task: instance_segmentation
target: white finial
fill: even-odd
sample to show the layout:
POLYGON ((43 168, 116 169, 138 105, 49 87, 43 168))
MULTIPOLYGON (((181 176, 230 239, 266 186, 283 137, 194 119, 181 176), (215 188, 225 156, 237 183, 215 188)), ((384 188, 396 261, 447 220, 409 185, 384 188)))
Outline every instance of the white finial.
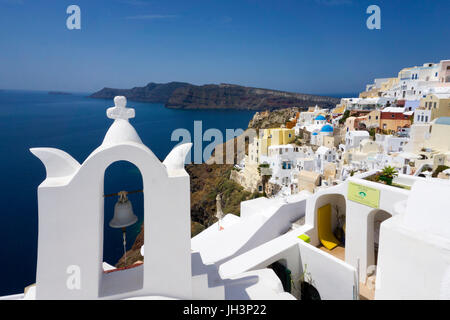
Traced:
POLYGON ((126 108, 127 100, 125 96, 116 96, 114 99, 115 106, 107 109, 107 117, 111 119, 122 119, 127 120, 130 118, 134 118, 135 116, 135 110, 131 108, 126 108))

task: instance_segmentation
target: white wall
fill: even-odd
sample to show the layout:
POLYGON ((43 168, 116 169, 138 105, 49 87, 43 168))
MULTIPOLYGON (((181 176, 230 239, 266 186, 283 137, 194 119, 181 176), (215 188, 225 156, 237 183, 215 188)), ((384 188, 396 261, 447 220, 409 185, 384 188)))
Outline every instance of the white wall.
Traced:
POLYGON ((207 263, 213 263, 219 265, 285 233, 291 228, 291 224, 305 215, 306 199, 311 195, 302 193, 290 196, 286 200, 282 199, 273 199, 261 198, 245 201, 241 203, 241 219, 236 223, 219 232, 212 233, 206 238, 203 233, 207 232, 209 228, 198 235, 191 240, 192 246, 192 250, 200 252, 203 260, 207 263))
POLYGON ((300 254, 301 271, 304 272, 306 267, 307 276, 312 278, 312 284, 318 291, 322 300, 352 300, 356 299, 357 286, 359 286, 357 279, 356 269, 348 264, 320 250, 315 247, 303 242, 299 242, 298 247, 300 254))
POLYGON ((295 292, 295 288, 299 288, 298 281, 303 273, 305 266, 308 274, 308 278, 312 278, 312 284, 318 291, 322 300, 338 299, 343 300, 350 299, 354 299, 354 294, 357 284, 356 269, 342 261, 332 256, 297 238, 301 234, 306 233, 310 226, 304 226, 277 238, 243 254, 221 265, 219 272, 224 279, 246 271, 262 269, 277 261, 285 261, 287 269, 291 270, 291 277, 295 283, 294 294, 298 296, 298 292, 295 292))
POLYGON ((306 211, 306 216, 305 223, 314 227, 307 233, 311 238, 311 244, 315 246, 319 245, 317 229, 317 209, 331 202, 333 208, 332 221, 332 227, 336 225, 335 214, 335 205, 339 206, 341 212, 346 212, 345 257, 345 261, 357 269, 359 260, 360 275, 361 281, 365 280, 367 268, 374 263, 373 248, 373 238, 371 221, 371 217, 377 210, 383 210, 393 215, 395 214, 394 208, 396 203, 406 199, 409 194, 408 190, 403 189, 372 182, 362 179, 362 177, 370 175, 377 171, 373 171, 357 176, 348 178, 346 181, 337 186, 331 187, 321 190, 308 199, 306 211), (379 208, 373 208, 347 199, 348 186, 348 182, 353 182, 380 190, 380 197, 379 208))
POLYGON ((401 226, 401 218, 397 216, 382 224, 379 251, 375 298, 380 299, 446 299, 450 299, 450 241, 421 232, 411 231, 401 226))

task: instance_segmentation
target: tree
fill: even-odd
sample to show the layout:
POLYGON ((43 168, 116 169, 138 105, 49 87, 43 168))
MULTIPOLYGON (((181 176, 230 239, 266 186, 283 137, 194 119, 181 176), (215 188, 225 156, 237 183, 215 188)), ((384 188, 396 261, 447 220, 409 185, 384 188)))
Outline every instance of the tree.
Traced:
POLYGON ((387 167, 384 167, 380 174, 380 180, 384 181, 387 183, 385 184, 391 185, 394 177, 398 176, 398 172, 395 168, 390 166, 385 166, 387 167))
POLYGON ((350 110, 346 110, 343 115, 341 119, 339 121, 340 124, 344 124, 346 120, 350 115, 350 110))

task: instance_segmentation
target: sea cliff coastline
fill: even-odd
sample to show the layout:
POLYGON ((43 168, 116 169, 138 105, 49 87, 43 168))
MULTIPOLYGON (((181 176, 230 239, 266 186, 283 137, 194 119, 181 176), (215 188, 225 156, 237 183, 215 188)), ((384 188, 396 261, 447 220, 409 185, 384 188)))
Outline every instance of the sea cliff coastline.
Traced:
POLYGON ((126 96, 130 101, 134 101, 156 103, 164 104, 166 108, 181 109, 220 109, 253 110, 258 111, 280 109, 288 107, 296 107, 305 108, 311 105, 319 104, 327 109, 335 106, 339 102, 338 98, 308 94, 296 93, 267 89, 256 88, 230 84, 210 84, 199 86, 181 82, 171 82, 166 84, 150 83, 143 87, 135 87, 131 89, 123 89, 105 88, 92 94, 90 98, 111 99, 115 96, 120 95, 126 96))

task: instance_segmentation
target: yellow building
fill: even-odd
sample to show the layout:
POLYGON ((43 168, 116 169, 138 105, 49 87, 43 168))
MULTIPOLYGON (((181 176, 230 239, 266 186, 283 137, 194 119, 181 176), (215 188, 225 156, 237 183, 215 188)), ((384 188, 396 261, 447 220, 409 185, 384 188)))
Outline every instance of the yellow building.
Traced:
POLYGON ((323 136, 322 139, 322 143, 321 145, 331 149, 331 148, 336 147, 338 147, 339 143, 339 141, 336 137, 332 136, 323 136))
POLYGON ((423 110, 431 110, 431 116, 430 121, 440 117, 450 117, 450 94, 438 93, 432 93, 434 94, 429 94, 424 98, 421 99, 419 108, 423 110))
POLYGON ((381 97, 383 93, 389 90, 399 82, 399 78, 397 76, 396 78, 376 79, 376 83, 378 82, 379 84, 371 89, 367 91, 361 92, 359 95, 360 98, 376 98, 381 97))
POLYGON ((346 105, 344 104, 339 104, 331 111, 332 115, 344 114, 342 113, 344 113, 346 109, 346 105))
POLYGON ((380 127, 381 115, 381 111, 379 110, 374 110, 364 117, 364 119, 360 122, 363 123, 366 125, 366 128, 376 128, 380 127))
POLYGON ((425 146, 431 148, 435 151, 440 151, 438 152, 446 153, 449 157, 450 147, 450 138, 449 140, 450 132, 450 117, 440 117, 432 124, 430 137, 428 141, 426 141, 425 146))
POLYGON ((263 136, 259 139, 259 154, 264 156, 268 156, 268 149, 270 146, 281 145, 285 145, 291 143, 295 140, 295 129, 279 128, 272 128, 270 129, 263 129, 263 136))
POLYGON ((385 82, 382 83, 380 87, 380 91, 383 92, 390 90, 393 87, 398 84, 399 80, 399 78, 397 77, 395 78, 390 78, 385 82))
POLYGON ((370 90, 362 92, 359 94, 359 98, 377 98, 381 96, 381 92, 379 88, 374 88, 370 90))

